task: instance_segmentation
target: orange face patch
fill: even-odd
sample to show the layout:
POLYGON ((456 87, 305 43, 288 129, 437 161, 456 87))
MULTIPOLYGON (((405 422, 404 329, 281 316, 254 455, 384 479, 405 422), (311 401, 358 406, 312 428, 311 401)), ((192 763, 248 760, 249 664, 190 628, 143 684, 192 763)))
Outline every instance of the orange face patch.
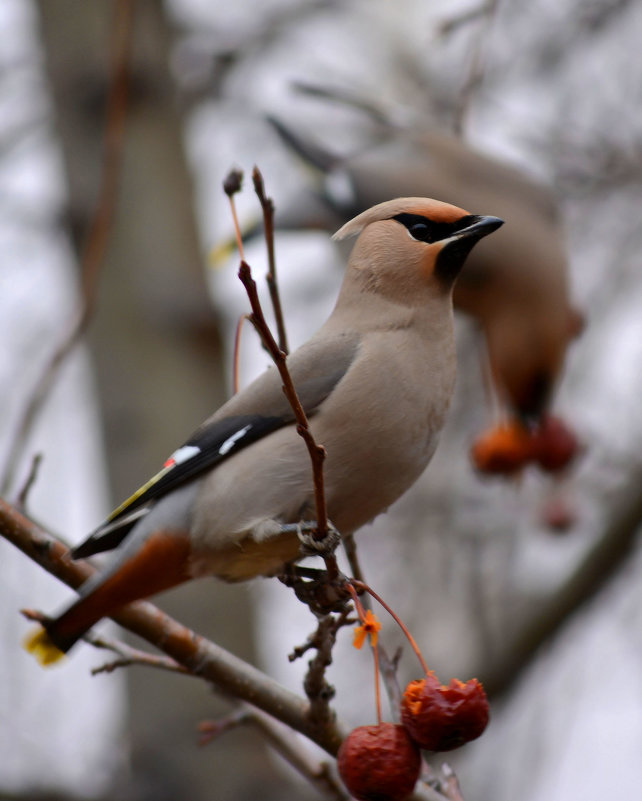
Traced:
POLYGON ((423 202, 408 207, 403 210, 407 213, 424 216, 435 222, 446 223, 450 223, 455 222, 463 217, 468 216, 469 212, 450 204, 424 199, 423 202))

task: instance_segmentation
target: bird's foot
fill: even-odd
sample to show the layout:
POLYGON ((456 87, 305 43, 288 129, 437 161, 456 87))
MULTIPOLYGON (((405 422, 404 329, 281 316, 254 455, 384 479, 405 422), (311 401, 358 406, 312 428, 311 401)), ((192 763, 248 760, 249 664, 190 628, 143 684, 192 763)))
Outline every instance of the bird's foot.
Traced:
POLYGON ((293 589, 298 599, 307 605, 315 615, 325 615, 331 612, 343 611, 347 602, 351 600, 351 594, 347 588, 348 580, 342 573, 336 579, 329 579, 327 571, 295 565, 289 565, 286 571, 278 577, 282 583, 293 589))
POLYGON ((300 521, 299 523, 293 524, 286 524, 281 526, 281 532, 296 533, 301 543, 301 557, 314 556, 320 556, 325 557, 333 555, 341 541, 341 536, 339 532, 329 520, 323 537, 318 537, 318 525, 316 521, 300 521))

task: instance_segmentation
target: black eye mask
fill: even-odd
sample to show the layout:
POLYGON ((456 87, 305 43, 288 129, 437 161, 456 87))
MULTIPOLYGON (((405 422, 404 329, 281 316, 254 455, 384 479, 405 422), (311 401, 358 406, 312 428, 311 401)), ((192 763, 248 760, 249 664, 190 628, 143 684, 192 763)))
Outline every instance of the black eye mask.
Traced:
POLYGON ((465 216, 453 222, 446 223, 442 222, 436 222, 424 216, 406 213, 402 213, 394 217, 394 219, 404 225, 414 239, 428 243, 433 243, 450 237, 475 223, 479 219, 473 215, 465 216))

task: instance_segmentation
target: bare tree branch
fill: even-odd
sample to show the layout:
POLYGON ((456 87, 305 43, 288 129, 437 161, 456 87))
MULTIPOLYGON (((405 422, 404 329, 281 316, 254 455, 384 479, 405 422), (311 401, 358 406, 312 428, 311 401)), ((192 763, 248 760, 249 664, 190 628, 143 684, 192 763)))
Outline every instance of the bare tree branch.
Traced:
MULTIPOLYGON (((330 754, 335 756, 344 735, 344 727, 332 718, 321 726, 310 720, 308 702, 286 689, 257 669, 174 620, 149 602, 140 601, 124 607, 113 619, 122 626, 142 637, 181 665, 191 674, 214 684, 220 691, 253 704, 297 731, 307 736, 330 754)), ((97 571, 87 561, 73 561, 66 547, 42 528, 22 515, 5 502, 0 499, 0 534, 42 567, 73 588, 77 588, 97 571)))
POLYGON ((345 624, 350 614, 350 610, 345 610, 336 618, 331 613, 320 619, 317 630, 311 639, 311 644, 317 651, 316 655, 310 660, 307 673, 304 680, 304 689, 310 702, 310 718, 322 723, 333 714, 330 703, 334 696, 335 690, 328 682, 326 678, 326 670, 332 662, 332 650, 335 644, 338 631, 345 624))
POLYGON ((642 523, 642 495, 639 490, 642 483, 642 473, 639 467, 632 471, 628 488, 613 505, 610 521, 603 533, 595 542, 566 581, 543 603, 540 611, 531 622, 523 625, 507 651, 503 652, 481 672, 480 676, 489 697, 505 693, 513 686, 523 670, 532 660, 537 650, 558 633, 571 614, 598 593, 614 575, 630 555, 642 523))
POLYGON ((242 702, 236 710, 221 720, 204 722, 198 727, 204 736, 200 744, 206 744, 233 728, 243 725, 251 725, 257 728, 271 747, 325 796, 340 801, 348 801, 348 797, 333 774, 327 762, 318 762, 302 745, 292 731, 261 711, 242 702))

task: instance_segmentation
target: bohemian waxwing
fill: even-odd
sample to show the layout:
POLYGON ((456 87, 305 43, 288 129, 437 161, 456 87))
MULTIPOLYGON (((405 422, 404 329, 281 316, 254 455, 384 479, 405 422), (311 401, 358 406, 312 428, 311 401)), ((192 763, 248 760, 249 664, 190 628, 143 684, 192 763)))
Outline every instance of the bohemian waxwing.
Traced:
MULTIPOLYGON (((453 283, 474 243, 503 225, 499 218, 475 216, 452 205, 424 198, 401 198, 373 206, 342 227, 334 237, 341 239, 358 234, 335 308, 321 329, 286 360, 315 439, 327 449, 324 471, 328 518, 341 534, 348 535, 386 509, 416 481, 431 459, 449 405, 456 371, 451 298, 453 283)), ((111 565, 82 586, 79 599, 35 635, 29 646, 46 664, 70 648, 94 623, 134 600, 160 592, 198 575, 212 575, 233 582, 276 573, 301 556, 295 523, 314 519, 314 498, 311 466, 306 446, 298 434, 275 367, 270 369, 222 406, 170 458, 162 470, 119 508, 73 553, 75 559, 117 548, 111 565)))
POLYGON ((290 208, 280 209, 275 220, 280 229, 314 227, 332 230, 357 210, 391 197, 429 194, 467 208, 491 208, 508 223, 498 234, 481 244, 469 258, 454 290, 454 306, 477 320, 485 336, 492 377, 501 400, 521 417, 536 418, 546 410, 553 388, 559 376, 569 342, 581 329, 581 317, 570 305, 563 234, 553 193, 517 169, 475 150, 457 138, 436 132, 424 121, 417 121, 411 126, 385 125, 384 112, 377 109, 378 137, 375 143, 348 157, 339 157, 297 134, 277 120, 270 120, 285 143, 324 177, 321 189, 297 198, 290 208))

